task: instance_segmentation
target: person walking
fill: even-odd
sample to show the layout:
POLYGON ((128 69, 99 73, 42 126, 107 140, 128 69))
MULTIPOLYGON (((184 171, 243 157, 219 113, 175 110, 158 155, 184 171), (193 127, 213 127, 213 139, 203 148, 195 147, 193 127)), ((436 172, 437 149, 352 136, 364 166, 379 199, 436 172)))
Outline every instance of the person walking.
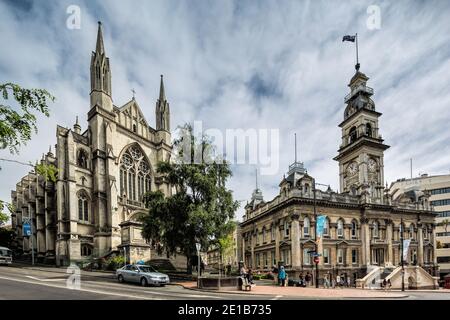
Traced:
POLYGON ((279 277, 281 286, 283 287, 285 286, 286 274, 284 267, 285 266, 281 266, 279 271, 278 276, 279 277))
POLYGON ((276 265, 273 265, 272 271, 272 275, 274 280, 274 282, 279 284, 279 282, 278 275, 279 271, 276 265))
POLYGON ((336 284, 338 288, 341 286, 341 278, 338 274, 336 277, 336 284))
POLYGON ((389 278, 387 281, 388 290, 390 291, 392 286, 391 280, 389 278))
POLYGON ((311 277, 309 273, 310 272, 308 272, 305 277, 306 286, 310 286, 310 283, 311 277))
POLYGON ((351 278, 349 277, 347 277, 347 287, 349 287, 350 289, 351 285, 351 278))
POLYGON ((331 288, 330 287, 329 277, 329 273, 327 273, 326 275, 325 273, 324 280, 324 287, 327 289, 331 288))

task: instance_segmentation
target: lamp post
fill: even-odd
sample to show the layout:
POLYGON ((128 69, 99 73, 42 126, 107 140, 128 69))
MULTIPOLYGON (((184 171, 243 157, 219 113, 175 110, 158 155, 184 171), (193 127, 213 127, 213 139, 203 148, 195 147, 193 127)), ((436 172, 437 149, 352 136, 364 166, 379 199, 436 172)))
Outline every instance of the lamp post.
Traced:
MULTIPOLYGON (((316 195, 316 185, 329 186, 324 184, 318 183, 315 182, 315 179, 313 179, 313 208, 315 224, 315 233, 314 231, 315 239, 315 249, 316 255, 318 255, 318 251, 317 234, 317 214, 316 195)), ((319 268, 318 264, 320 263, 315 263, 315 287, 319 289, 319 268)))
POLYGON ((403 229, 403 219, 401 218, 400 228, 400 232, 401 250, 401 258, 402 276, 402 283, 401 290, 404 291, 405 291, 404 274, 405 274, 404 267, 404 248, 403 229))

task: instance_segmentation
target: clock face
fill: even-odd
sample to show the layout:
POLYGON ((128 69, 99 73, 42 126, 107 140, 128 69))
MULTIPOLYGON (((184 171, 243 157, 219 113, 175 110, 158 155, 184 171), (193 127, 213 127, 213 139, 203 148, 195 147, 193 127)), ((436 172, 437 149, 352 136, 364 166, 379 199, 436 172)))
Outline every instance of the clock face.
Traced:
POLYGON ((358 171, 358 164, 356 162, 352 162, 352 164, 351 162, 347 168, 347 171, 349 175, 355 175, 358 171))
POLYGON ((375 172, 377 168, 377 164, 375 160, 371 158, 371 159, 368 160, 368 170, 371 172, 375 172))

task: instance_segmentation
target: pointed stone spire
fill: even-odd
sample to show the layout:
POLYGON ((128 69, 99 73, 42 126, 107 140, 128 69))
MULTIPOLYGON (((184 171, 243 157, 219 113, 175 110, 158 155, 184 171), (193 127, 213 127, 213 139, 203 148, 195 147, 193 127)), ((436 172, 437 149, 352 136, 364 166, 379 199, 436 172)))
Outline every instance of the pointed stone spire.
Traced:
POLYGON ((159 100, 162 102, 166 101, 164 85, 163 79, 163 75, 161 75, 160 86, 160 91, 159 100))
POLYGON ((105 53, 103 39, 102 29, 102 25, 101 21, 98 21, 98 30, 96 48, 96 53, 103 54, 105 53))
POLYGON ((76 116, 76 122, 73 127, 74 128, 74 132, 78 134, 82 133, 81 132, 81 126, 79 124, 78 120, 78 116, 76 116))
POLYGON ((49 150, 47 154, 48 155, 46 156, 53 157, 52 148, 50 144, 49 146, 49 150))

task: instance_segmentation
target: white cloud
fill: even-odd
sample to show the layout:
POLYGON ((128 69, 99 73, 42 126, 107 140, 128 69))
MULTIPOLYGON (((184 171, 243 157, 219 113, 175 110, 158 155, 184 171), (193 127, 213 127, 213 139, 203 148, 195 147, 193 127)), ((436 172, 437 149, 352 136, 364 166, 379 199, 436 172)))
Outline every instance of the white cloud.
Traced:
MULTIPOLYGON (((38 159, 55 141, 56 123, 70 128, 78 114, 84 128, 89 105, 89 74, 90 52, 95 48, 96 20, 103 20, 106 51, 111 60, 114 104, 120 105, 131 99, 131 88, 136 89, 138 101, 150 124, 154 125, 154 107, 159 87, 159 75, 164 73, 167 96, 171 105, 172 125, 203 119, 205 128, 279 128, 281 137, 280 168, 278 174, 259 178, 266 199, 271 199, 278 191, 278 184, 293 158, 293 133, 297 131, 300 147, 300 158, 317 181, 338 189, 338 168, 333 159, 340 143, 340 131, 337 125, 343 118, 343 98, 348 92, 347 84, 352 75, 355 61, 353 44, 341 41, 343 34, 359 33, 361 70, 371 77, 369 85, 374 87, 376 108, 384 114, 380 120, 380 131, 391 148, 385 154, 385 172, 387 182, 409 175, 409 158, 414 158, 414 172, 447 173, 450 168, 449 153, 450 53, 449 4, 445 2, 379 2, 382 20, 381 30, 366 30, 366 9, 373 2, 263 1, 254 2, 230 1, 133 1, 133 5, 120 1, 59 1, 50 3, 32 2, 32 8, 28 11, 9 2, 0 4, 0 36, 3 42, 0 52, 0 82, 12 81, 28 86, 46 88, 58 98, 50 119, 39 118, 39 132, 16 158, 25 161, 38 159), (67 5, 80 4, 82 17, 80 30, 70 30, 65 27, 67 5)), ((239 200, 249 199, 254 186, 254 166, 236 166, 230 186, 239 200)), ((26 168, 2 164, 0 194, 1 199, 8 199, 15 182, 26 172, 26 168)), ((12 157, 5 151, 0 151, 0 157, 12 157)))

